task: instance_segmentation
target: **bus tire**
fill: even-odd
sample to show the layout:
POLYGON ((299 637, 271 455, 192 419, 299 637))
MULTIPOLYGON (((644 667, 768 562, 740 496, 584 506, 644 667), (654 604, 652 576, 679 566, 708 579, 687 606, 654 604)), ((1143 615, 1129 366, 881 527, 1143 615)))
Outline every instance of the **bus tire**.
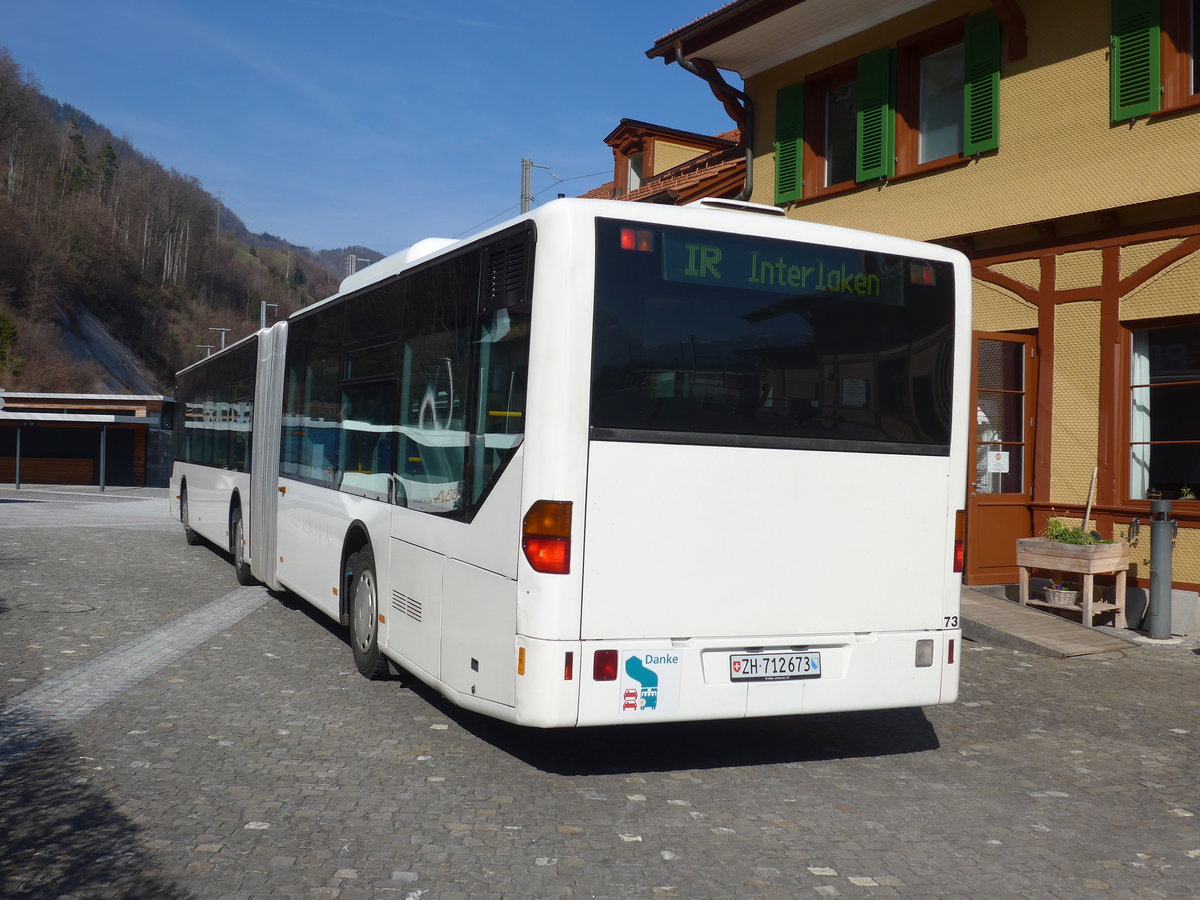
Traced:
POLYGON ((249 586, 257 584, 257 580, 252 573, 250 563, 245 554, 244 533, 243 521, 240 506, 236 506, 232 514, 230 531, 231 535, 231 549, 236 579, 240 585, 249 586))
POLYGON ((349 600, 350 638, 355 663, 358 670, 364 677, 374 680, 382 677, 388 670, 387 660, 382 653, 378 641, 378 603, 377 582, 373 555, 369 547, 365 547, 349 558, 347 566, 351 574, 351 583, 349 600))
POLYGON ((202 541, 201 536, 194 530, 190 528, 188 512, 188 501, 186 488, 181 492, 180 505, 180 516, 184 531, 185 540, 188 545, 199 545, 202 541))

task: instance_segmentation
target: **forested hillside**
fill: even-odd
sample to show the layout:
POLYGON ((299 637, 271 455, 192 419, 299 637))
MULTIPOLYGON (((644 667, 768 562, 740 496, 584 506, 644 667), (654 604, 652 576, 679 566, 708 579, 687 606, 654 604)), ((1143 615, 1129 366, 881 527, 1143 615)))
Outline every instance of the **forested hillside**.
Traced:
POLYGON ((258 327, 261 303, 277 304, 279 317, 336 291, 344 252, 324 250, 325 264, 311 251, 269 234, 255 235, 195 179, 145 156, 80 111, 43 95, 32 78, 0 47, 0 388, 30 391, 107 391, 133 388, 80 351, 79 335, 97 319, 139 358, 153 387, 170 394, 173 372, 204 355, 197 345, 220 344, 220 335, 209 328, 227 328, 230 342, 258 327))

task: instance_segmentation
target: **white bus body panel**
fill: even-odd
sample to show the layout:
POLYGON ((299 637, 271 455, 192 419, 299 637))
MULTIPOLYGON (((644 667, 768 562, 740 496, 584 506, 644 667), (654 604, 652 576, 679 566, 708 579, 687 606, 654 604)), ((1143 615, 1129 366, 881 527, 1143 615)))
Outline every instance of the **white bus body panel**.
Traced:
POLYGON ((520 499, 523 451, 519 448, 471 524, 397 507, 392 514, 387 600, 381 599, 381 607, 389 603, 384 644, 388 655, 460 703, 460 695, 511 706, 515 703, 516 640, 518 597, 516 575, 520 536, 520 499))
POLYGON ((223 550, 230 549, 229 521, 232 496, 237 492, 243 504, 249 501, 250 475, 232 470, 190 463, 174 462, 171 495, 171 512, 178 519, 180 514, 180 502, 177 498, 185 486, 187 493, 189 526, 207 540, 223 550))
POLYGON ((727 635, 763 636, 942 628, 947 601, 958 591, 958 577, 952 577, 953 509, 948 457, 592 442, 589 463, 582 639, 699 638, 727 635))
POLYGON ((389 656, 396 659, 414 674, 432 684, 441 678, 442 605, 443 555, 394 538, 388 542, 389 552, 388 607, 386 636, 381 638, 389 656))
MULTIPOLYGON (((342 556, 349 530, 357 523, 365 528, 376 556, 377 580, 386 568, 390 507, 386 503, 281 477, 280 486, 285 489, 278 499, 277 536, 278 557, 277 576, 279 582, 306 599, 337 621, 341 619, 342 556)), ((384 585, 379 584, 380 597, 385 596, 384 585)))

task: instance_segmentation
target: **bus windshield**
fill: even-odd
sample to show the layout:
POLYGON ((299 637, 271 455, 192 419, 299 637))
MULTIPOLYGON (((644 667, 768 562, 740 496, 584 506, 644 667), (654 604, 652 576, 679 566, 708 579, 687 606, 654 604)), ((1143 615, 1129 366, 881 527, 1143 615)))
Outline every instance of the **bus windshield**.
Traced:
POLYGON ((592 372, 591 421, 593 439, 802 448, 949 455, 955 276, 951 263, 854 249, 598 218, 592 372))

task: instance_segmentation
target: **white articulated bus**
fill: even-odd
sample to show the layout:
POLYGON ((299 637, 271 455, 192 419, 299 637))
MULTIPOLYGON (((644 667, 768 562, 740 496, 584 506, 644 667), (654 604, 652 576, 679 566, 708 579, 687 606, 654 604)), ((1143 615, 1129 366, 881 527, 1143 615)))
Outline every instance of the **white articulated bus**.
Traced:
POLYGON ((424 241, 345 280, 337 294, 180 373, 172 496, 186 529, 232 551, 242 579, 291 590, 348 627, 356 665, 369 678, 398 665, 461 706, 516 723, 543 727, 698 720, 952 703, 957 696, 962 515, 966 477, 970 303, 968 262, 944 247, 793 221, 772 208, 710 200, 682 208, 609 201, 559 200, 468 241, 424 241))

